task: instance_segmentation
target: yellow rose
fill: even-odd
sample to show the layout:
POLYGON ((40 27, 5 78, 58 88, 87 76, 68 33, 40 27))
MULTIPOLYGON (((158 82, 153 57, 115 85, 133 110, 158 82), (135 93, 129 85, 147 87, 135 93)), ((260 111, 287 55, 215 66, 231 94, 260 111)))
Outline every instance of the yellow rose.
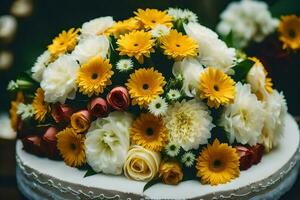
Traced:
POLYGON ((83 110, 73 114, 71 117, 71 125, 74 130, 78 133, 80 133, 84 132, 89 129, 91 121, 91 117, 89 112, 87 110, 83 110))
POLYGON ((160 171, 159 176, 163 178, 162 179, 165 184, 176 185, 183 179, 183 174, 182 170, 180 166, 177 162, 162 162, 160 166, 160 171))
POLYGON ((157 176, 161 159, 160 154, 156 152, 152 151, 151 151, 140 146, 132 146, 128 152, 127 155, 126 161, 124 165, 124 172, 125 176, 131 179, 141 181, 147 181, 151 180, 157 176))

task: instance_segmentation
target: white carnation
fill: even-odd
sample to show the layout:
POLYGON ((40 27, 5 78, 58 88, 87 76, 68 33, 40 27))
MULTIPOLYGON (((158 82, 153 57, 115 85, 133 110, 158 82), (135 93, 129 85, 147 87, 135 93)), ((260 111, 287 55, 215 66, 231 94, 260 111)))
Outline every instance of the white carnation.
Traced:
POLYGON ((265 37, 274 31, 278 25, 278 19, 272 18, 270 11, 268 10, 268 6, 265 2, 252 0, 243 0, 239 2, 232 2, 221 15, 221 21, 217 27, 218 32, 223 35, 228 35, 232 31, 234 35, 234 38, 238 41, 240 46, 243 47, 247 45, 250 41, 254 41, 258 42, 262 41, 265 37))
POLYGON ((77 73, 79 69, 79 64, 69 55, 63 55, 54 62, 48 65, 43 74, 43 79, 41 83, 41 87, 45 93, 45 102, 55 103, 57 102, 64 103, 66 99, 74 99, 76 94, 77 89, 76 80, 77 73))
POLYGON ((173 68, 172 73, 173 71, 174 76, 181 75, 183 76, 183 84, 182 89, 185 93, 187 96, 191 97, 195 96, 196 92, 198 89, 198 87, 200 79, 200 75, 203 70, 202 66, 196 59, 192 58, 185 58, 181 61, 175 62, 173 68))
POLYGON ((264 122, 265 117, 265 113, 263 108, 263 104, 259 101, 257 99, 256 95, 252 94, 249 84, 244 84, 243 86, 240 82, 236 84, 237 92, 234 103, 226 107, 221 117, 220 124, 229 133, 229 137, 230 143, 233 143, 235 138, 238 143, 244 144, 255 145, 258 141, 261 134, 264 122))
POLYGON ((111 16, 108 16, 104 17, 100 17, 89 21, 84 23, 82 26, 81 31, 82 35, 97 35, 102 34, 115 23, 112 17, 111 16))
POLYGON ((125 112, 111 112, 108 117, 104 118, 99 118, 91 124, 91 127, 86 135, 85 143, 87 163, 92 167, 94 171, 98 172, 102 172, 106 174, 112 174, 117 175, 122 173, 122 169, 126 159, 127 153, 129 149, 130 143, 130 130, 133 119, 131 115, 125 112))
POLYGON ((38 57, 34 65, 31 70, 32 74, 32 78, 37 81, 40 82, 42 81, 43 73, 46 68, 46 67, 49 63, 51 58, 51 55, 49 51, 47 49, 43 54, 38 57))
POLYGON ((105 58, 107 56, 109 48, 109 42, 106 36, 103 35, 99 36, 94 35, 90 35, 90 36, 85 37, 80 40, 78 45, 75 48, 72 53, 73 58, 80 62, 81 65, 88 61, 91 58, 95 56, 100 56, 103 58, 105 58))
POLYGON ((268 96, 265 102, 265 106, 264 106, 266 114, 266 118, 262 135, 261 134, 260 142, 264 145, 266 150, 268 151, 277 146, 280 140, 283 133, 285 118, 287 114, 287 107, 285 99, 283 94, 278 92, 277 90, 273 90, 272 94, 268 96))
POLYGON ((191 23, 183 25, 188 36, 192 38, 198 43, 199 47, 199 54, 198 58, 201 64, 208 66, 215 67, 220 69, 225 72, 228 72, 234 64, 236 59, 236 53, 234 48, 228 48, 226 44, 221 40, 219 39, 217 34, 208 28, 201 25, 197 23, 191 23))

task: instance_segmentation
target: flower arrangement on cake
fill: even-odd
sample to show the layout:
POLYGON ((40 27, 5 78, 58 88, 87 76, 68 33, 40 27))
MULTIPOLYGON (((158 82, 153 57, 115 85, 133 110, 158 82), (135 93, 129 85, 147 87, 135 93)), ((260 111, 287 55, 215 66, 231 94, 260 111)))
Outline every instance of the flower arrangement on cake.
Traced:
POLYGON ((81 28, 72 28, 57 35, 31 69, 9 84, 8 89, 17 96, 11 103, 11 122, 23 144, 25 150, 36 155, 56 159, 62 159, 66 165, 87 171, 86 176, 100 173, 125 176, 130 179, 147 182, 145 189, 155 183, 161 182, 174 185, 186 180, 197 179, 203 184, 217 185, 226 183, 238 177, 241 170, 245 170, 260 162, 264 152, 268 152, 277 146, 282 134, 287 107, 283 94, 272 88, 272 82, 265 68, 258 58, 250 57, 229 47, 211 30, 199 24, 196 15, 188 10, 170 8, 164 11, 153 9, 138 9, 131 18, 115 22, 112 17, 101 17, 84 23, 81 28))

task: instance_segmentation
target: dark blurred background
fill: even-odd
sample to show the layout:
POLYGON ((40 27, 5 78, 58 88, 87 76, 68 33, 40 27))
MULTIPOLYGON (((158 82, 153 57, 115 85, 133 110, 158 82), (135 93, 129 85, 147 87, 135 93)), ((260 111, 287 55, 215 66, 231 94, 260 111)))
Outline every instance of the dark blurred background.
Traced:
MULTIPOLYGON (((51 41, 61 30, 73 27, 81 27, 82 23, 91 19, 101 16, 111 15, 116 20, 124 19, 130 17, 137 8, 155 8, 164 9, 171 7, 187 8, 196 13, 199 17, 200 23, 214 29, 219 20, 219 15, 232 0, 122 0, 87 0, 83 1, 75 0, 0 0, 0 16, 13 13, 17 13, 16 8, 12 11, 12 6, 19 1, 30 3, 32 11, 27 7, 27 13, 20 15, 20 6, 19 9, 19 16, 16 16, 17 24, 17 30, 14 38, 9 42, 0 42, 0 52, 10 52, 14 57, 11 65, 5 69, 0 69, 0 112, 8 111, 9 105, 9 96, 6 89, 9 80, 16 78, 19 73, 27 69, 31 68, 36 59, 47 47, 51 41)), ((252 56, 257 56, 263 58, 272 77, 275 87, 285 92, 289 108, 289 112, 296 116, 300 116, 300 79, 300 60, 299 53, 291 53, 289 54, 285 52, 278 54, 278 44, 267 40, 261 44, 251 46, 245 51, 252 56)), ((21 199, 23 198, 16 188, 15 174, 14 141, 0 140, 0 199, 21 199)), ((266 0, 274 17, 278 17, 285 14, 293 14, 300 15, 300 0, 266 0)), ((291 191, 286 194, 282 199, 299 200, 300 177, 298 181, 291 191)))

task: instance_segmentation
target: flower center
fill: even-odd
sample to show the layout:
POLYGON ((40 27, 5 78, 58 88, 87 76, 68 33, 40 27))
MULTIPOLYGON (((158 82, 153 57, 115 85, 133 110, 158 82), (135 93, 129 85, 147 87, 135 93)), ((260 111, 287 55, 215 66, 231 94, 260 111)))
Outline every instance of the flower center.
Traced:
POLYGON ((171 145, 170 148, 170 150, 174 151, 176 148, 176 146, 175 145, 171 145))
POLYGON ((213 87, 215 91, 219 91, 219 86, 215 85, 213 87))
POLYGON ((154 106, 158 109, 162 106, 160 105, 162 104, 158 103, 154 106))
POLYGON ((153 23, 156 23, 156 21, 154 20, 150 21, 153 23))
POLYGON ((154 132, 152 128, 148 128, 146 129, 146 133, 148 136, 152 136, 154 133, 154 132))
POLYGON ((97 73, 93 73, 92 75, 92 79, 95 80, 98 78, 98 74, 97 73))
POLYGON ((136 47, 139 45, 136 43, 133 45, 136 47))
POLYGON ((177 46, 178 48, 182 46, 180 44, 176 44, 176 48, 177 46))
POLYGON ((149 85, 145 83, 144 85, 143 83, 143 89, 146 90, 149 88, 149 85))
POLYGON ((295 31, 291 29, 291 31, 290 29, 288 33, 291 38, 295 38, 296 36, 296 32, 295 31))
POLYGON ((220 160, 214 160, 213 163, 213 167, 217 169, 221 167, 222 163, 220 160))
POLYGON ((72 143, 70 145, 71 150, 75 151, 76 149, 76 144, 72 143))

